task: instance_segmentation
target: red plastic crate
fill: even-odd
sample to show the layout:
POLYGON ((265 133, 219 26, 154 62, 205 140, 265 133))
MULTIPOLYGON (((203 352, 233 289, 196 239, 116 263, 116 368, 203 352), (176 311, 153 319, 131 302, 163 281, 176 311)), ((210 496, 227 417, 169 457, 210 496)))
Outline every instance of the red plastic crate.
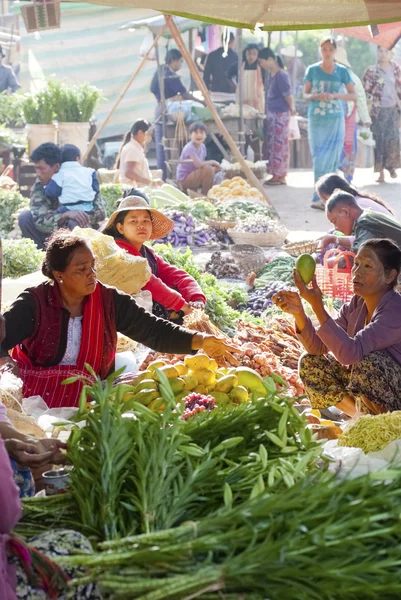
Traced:
POLYGON ((340 300, 344 302, 349 302, 354 294, 351 271, 355 254, 351 252, 333 249, 325 253, 323 265, 317 265, 316 270, 316 279, 319 286, 323 293, 340 300))

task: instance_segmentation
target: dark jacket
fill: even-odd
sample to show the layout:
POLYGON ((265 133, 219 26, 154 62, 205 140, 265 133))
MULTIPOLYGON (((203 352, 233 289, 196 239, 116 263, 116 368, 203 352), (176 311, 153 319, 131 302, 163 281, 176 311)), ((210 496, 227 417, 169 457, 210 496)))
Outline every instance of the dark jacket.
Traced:
POLYGON ((213 92, 228 93, 235 93, 235 86, 229 78, 228 73, 231 67, 234 65, 238 66, 238 56, 230 47, 226 57, 223 56, 224 52, 223 47, 220 47, 208 55, 205 67, 204 76, 204 81, 208 89, 213 92))
MULTIPOLYGON (((60 363, 66 351, 69 314, 68 310, 64 308, 57 298, 57 290, 49 281, 34 288, 24 291, 4 314, 6 329, 6 336, 0 346, 0 356, 6 356, 9 349, 20 344, 36 366, 54 366, 60 363), (35 333, 38 327, 38 319, 44 318, 48 321, 47 325, 48 335, 52 337, 54 343, 49 345, 49 339, 43 340, 43 344, 46 348, 44 359, 39 362, 34 361, 40 348, 40 340, 35 339, 35 333), (42 292, 45 286, 44 306, 39 309, 36 298, 40 296, 34 292, 40 288, 42 292), (30 349, 34 355, 30 356, 30 349)), ((103 304, 109 311, 110 317, 115 319, 115 330, 157 351, 168 353, 183 354, 192 353, 191 344, 194 333, 164 320, 157 318, 140 307, 136 303, 130 296, 119 291, 114 288, 98 283, 102 290, 103 304)))

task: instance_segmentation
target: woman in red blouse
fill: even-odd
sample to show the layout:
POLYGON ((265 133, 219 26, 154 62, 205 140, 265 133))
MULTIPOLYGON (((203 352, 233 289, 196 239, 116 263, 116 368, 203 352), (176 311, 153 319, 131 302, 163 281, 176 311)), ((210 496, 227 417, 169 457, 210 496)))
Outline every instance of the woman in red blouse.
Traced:
POLYGON ((182 311, 185 315, 190 313, 194 307, 205 308, 206 298, 198 284, 192 276, 165 261, 160 257, 149 247, 143 244, 149 240, 160 239, 173 229, 174 225, 173 221, 157 210, 152 208, 141 198, 134 196, 124 198, 103 229, 104 234, 111 235, 119 246, 135 256, 141 256, 147 259, 152 272, 151 280, 142 288, 152 293, 154 315, 168 318, 169 311, 177 312, 182 311))

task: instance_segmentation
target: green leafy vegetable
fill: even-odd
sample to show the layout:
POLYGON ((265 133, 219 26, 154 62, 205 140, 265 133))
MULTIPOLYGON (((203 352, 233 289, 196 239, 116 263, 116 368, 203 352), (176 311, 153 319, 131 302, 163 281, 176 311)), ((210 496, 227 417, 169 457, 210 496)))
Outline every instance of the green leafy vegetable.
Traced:
POLYGON ((36 248, 36 244, 30 239, 25 238, 18 240, 2 240, 3 262, 3 277, 17 278, 22 276, 39 270, 44 257, 44 253, 36 248))

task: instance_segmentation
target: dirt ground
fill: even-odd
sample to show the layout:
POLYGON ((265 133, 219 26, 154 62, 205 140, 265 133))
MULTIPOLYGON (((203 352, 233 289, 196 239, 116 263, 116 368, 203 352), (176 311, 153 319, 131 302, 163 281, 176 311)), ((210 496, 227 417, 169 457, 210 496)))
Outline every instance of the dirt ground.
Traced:
MULTIPOLYGON (((289 238, 293 241, 301 239, 310 239, 323 234, 330 228, 324 212, 310 208, 313 191, 313 173, 309 170, 291 170, 287 178, 288 186, 266 187, 268 194, 279 214, 284 225, 286 225, 290 233, 289 238)), ((394 208, 397 218, 401 219, 401 171, 398 179, 392 180, 388 176, 388 183, 377 184, 375 181, 378 175, 373 173, 373 169, 357 169, 353 183, 359 189, 364 189, 382 197, 394 208)))

